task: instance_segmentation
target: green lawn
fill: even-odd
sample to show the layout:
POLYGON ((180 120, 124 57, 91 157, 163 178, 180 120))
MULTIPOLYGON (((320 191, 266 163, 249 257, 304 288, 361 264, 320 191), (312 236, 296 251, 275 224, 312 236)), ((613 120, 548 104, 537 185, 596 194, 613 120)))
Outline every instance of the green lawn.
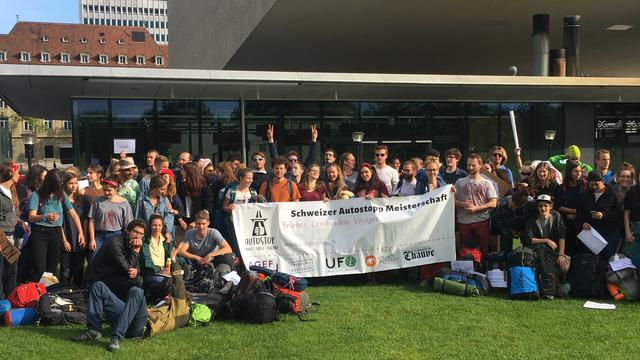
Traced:
POLYGON ((309 292, 314 300, 322 304, 317 311, 309 317, 315 321, 302 322, 290 315, 275 324, 253 325, 231 322, 214 322, 206 327, 181 329, 149 339, 125 341, 119 354, 110 354, 105 350, 108 336, 93 344, 74 344, 67 338, 80 332, 82 327, 46 328, 42 327, 0 328, 0 359, 92 359, 111 358, 142 359, 324 359, 329 358, 352 359, 383 359, 502 358, 507 359, 530 358, 632 358, 640 352, 638 329, 640 322, 640 307, 635 303, 622 303, 613 311, 582 309, 584 299, 520 302, 504 299, 504 294, 497 293, 487 297, 463 298, 430 292, 409 282, 369 287, 352 281, 342 285, 315 286, 309 292))

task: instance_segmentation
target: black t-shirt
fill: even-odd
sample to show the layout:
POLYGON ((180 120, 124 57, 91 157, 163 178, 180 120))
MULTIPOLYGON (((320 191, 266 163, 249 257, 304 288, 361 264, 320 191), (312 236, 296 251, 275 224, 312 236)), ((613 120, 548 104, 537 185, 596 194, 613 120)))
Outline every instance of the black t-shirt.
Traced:
POLYGON ((631 188, 627 194, 624 201, 624 209, 630 211, 630 221, 640 221, 640 186, 635 185, 631 188))

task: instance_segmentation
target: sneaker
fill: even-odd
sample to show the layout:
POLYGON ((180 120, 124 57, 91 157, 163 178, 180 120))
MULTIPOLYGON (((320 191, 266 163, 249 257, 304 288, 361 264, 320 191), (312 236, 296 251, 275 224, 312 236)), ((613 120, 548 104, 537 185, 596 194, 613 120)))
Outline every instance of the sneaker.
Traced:
POLYGON ((425 287, 429 285, 429 280, 425 279, 419 282, 418 286, 423 287, 425 287))
POLYGON ((120 339, 116 337, 112 337, 110 342, 107 347, 108 350, 112 352, 119 350, 121 346, 120 343, 120 339))
POLYGON ((100 332, 93 330, 89 329, 78 335, 71 338, 72 340, 77 342, 90 341, 94 341, 99 339, 103 336, 100 332))

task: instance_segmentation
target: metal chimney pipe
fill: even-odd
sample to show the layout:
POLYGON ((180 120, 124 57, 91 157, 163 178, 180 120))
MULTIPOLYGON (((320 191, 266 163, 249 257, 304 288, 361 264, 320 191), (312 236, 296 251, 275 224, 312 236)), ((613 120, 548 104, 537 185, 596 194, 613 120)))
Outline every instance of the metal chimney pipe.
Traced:
POLYGON ((532 31, 533 49, 532 74, 534 76, 548 76, 549 72, 549 26, 550 18, 549 14, 537 14, 533 16, 533 33, 532 31))
POLYGON ((559 49, 554 49, 550 50, 550 76, 565 77, 566 75, 566 52, 564 48, 559 49))
POLYGON ((579 76, 580 72, 579 59, 580 61, 580 15, 574 15, 570 16, 565 16, 563 22, 563 46, 566 50, 566 70, 567 76, 579 76))

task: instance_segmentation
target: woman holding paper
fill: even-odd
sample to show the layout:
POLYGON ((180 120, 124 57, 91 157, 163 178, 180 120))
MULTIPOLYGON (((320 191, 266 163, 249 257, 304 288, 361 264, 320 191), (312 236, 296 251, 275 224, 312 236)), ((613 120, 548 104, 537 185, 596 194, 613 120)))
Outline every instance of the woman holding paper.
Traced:
POLYGON ((588 174, 587 180, 589 187, 587 191, 582 194, 580 221, 584 230, 589 230, 593 227, 607 242, 606 246, 599 254, 601 258, 606 259, 615 254, 619 247, 621 238, 620 233, 621 226, 620 221, 622 217, 618 210, 617 199, 615 193, 611 187, 605 184, 602 174, 596 171, 593 171, 588 174))

